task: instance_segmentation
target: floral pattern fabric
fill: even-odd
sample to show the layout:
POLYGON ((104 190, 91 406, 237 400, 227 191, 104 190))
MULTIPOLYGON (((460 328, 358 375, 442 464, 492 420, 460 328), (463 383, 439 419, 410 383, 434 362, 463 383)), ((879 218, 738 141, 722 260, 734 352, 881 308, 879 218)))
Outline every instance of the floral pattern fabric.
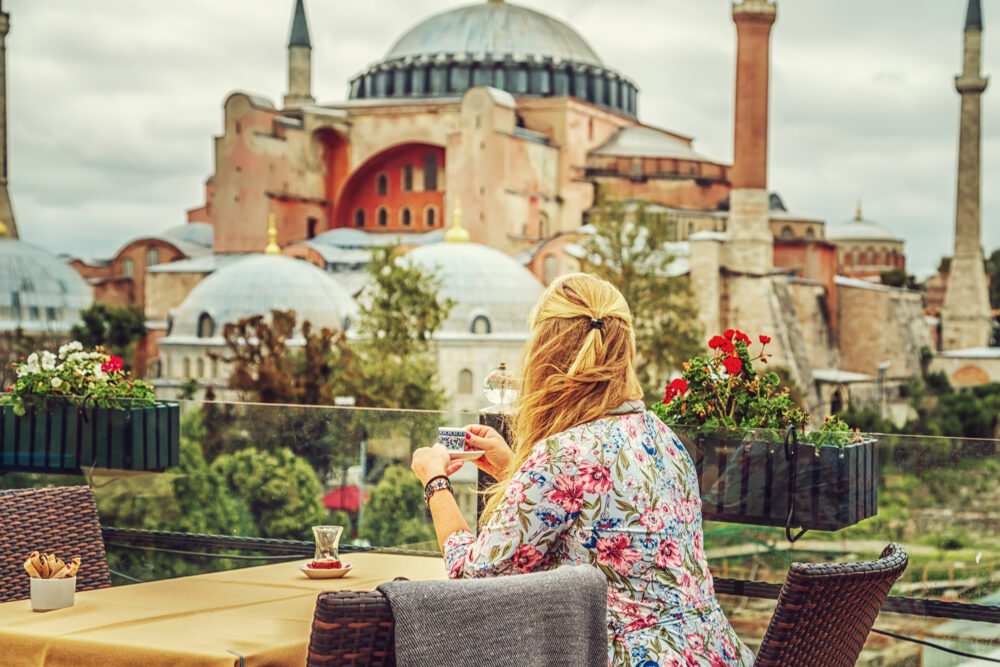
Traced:
POLYGON ((451 578, 468 578, 523 573, 570 564, 593 564, 607 577, 609 665, 653 667, 750 666, 755 658, 733 631, 717 603, 703 545, 701 503, 693 461, 674 434, 653 413, 637 411, 607 417, 569 429, 537 444, 510 484, 500 506, 476 537, 468 531, 456 531, 445 543, 446 564, 451 578))

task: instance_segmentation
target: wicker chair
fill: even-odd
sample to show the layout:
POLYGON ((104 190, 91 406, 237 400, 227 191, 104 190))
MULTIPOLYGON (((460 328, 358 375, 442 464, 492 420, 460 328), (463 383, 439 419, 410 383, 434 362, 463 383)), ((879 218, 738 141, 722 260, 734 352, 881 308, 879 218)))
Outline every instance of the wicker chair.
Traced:
MULTIPOLYGON (((901 546, 890 543, 878 561, 849 564, 815 564, 793 563, 781 590, 778 603, 754 664, 764 667, 847 667, 855 664, 890 588, 907 566, 907 554, 901 546)), ((387 599, 379 592, 338 591, 320 594, 317 601, 308 653, 307 667, 329 667, 336 664, 351 667, 395 667, 394 620, 387 599)))
POLYGON ((54 553, 65 560, 78 556, 83 560, 77 578, 77 590, 82 591, 110 587, 111 583, 94 495, 89 486, 9 490, 0 491, 0 602, 29 599, 29 579, 22 566, 28 555, 35 550, 54 553))
POLYGON ((882 605, 891 587, 907 566, 907 554, 901 546, 890 543, 877 561, 845 564, 815 564, 793 563, 780 592, 778 602, 757 655, 756 665, 764 667, 847 667, 855 665, 882 605))

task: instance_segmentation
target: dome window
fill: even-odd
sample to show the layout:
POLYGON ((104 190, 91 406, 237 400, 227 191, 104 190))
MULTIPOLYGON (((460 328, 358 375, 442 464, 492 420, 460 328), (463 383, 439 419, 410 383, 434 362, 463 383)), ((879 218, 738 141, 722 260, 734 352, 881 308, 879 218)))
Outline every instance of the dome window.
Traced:
POLYGON ((436 209, 432 206, 428 206, 425 210, 425 223, 427 227, 435 227, 437 220, 437 213, 436 209))
POLYGON ((412 222, 412 213, 410 207, 403 207, 401 211, 401 225, 407 227, 411 226, 412 222))
POLYGON ((46 307, 46 319, 49 321, 57 321, 57 313, 55 307, 46 307))
POLYGON ((458 379, 458 393, 464 395, 473 394, 473 374, 471 370, 467 369, 463 369, 459 372, 458 379))
POLYGON ((413 166, 410 164, 406 164, 402 169, 402 190, 408 192, 413 191, 413 166))
POLYGON ((122 273, 123 277, 130 279, 134 279, 135 271, 135 265, 133 259, 125 259, 122 264, 122 273))
POLYGON ((813 227, 809 227, 806 231, 806 238, 810 240, 814 240, 816 237, 815 231, 813 227))
POLYGON ((359 208, 355 211, 354 216, 354 223, 355 227, 362 228, 365 226, 366 218, 364 210, 359 208))
POLYGON ((794 232, 791 226, 787 226, 783 227, 780 233, 780 238, 785 240, 794 238, 794 232))
POLYGON ((36 306, 29 306, 29 312, 28 319, 36 321, 40 320, 40 309, 36 306))
POLYGON ((150 247, 147 249, 146 260, 146 267, 155 266, 160 263, 159 248, 155 247, 150 247))
POLYGON ((424 190, 429 191, 436 191, 438 188, 437 177, 438 167, 436 153, 430 152, 425 154, 424 159, 424 190))
POLYGON ((207 313, 203 313, 199 316, 198 325, 198 338, 211 338, 214 334, 214 322, 211 316, 207 313))
POLYGON ((487 334, 491 333, 491 324, 489 318, 483 315, 478 315, 472 320, 471 331, 474 334, 487 334))
POLYGON ((382 227, 386 227, 388 224, 388 210, 384 207, 380 207, 377 212, 377 222, 378 226, 382 227))
POLYGON ((377 176, 376 183, 376 193, 379 195, 387 195, 389 186, 388 183, 388 178, 386 174, 382 173, 377 176))

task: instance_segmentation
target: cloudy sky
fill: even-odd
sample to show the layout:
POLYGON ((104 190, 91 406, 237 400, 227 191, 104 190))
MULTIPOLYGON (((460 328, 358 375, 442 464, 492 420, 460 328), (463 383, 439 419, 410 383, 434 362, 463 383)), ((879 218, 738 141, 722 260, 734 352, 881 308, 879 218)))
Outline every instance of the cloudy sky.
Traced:
MULTIPOLYGON (((279 100, 285 85, 285 50, 293 0, 93 0, 5 0, 13 28, 7 41, 11 191, 22 238, 58 251, 106 257, 131 237, 157 232, 184 221, 185 210, 203 202, 203 182, 212 170, 212 137, 221 130, 221 104, 227 93, 241 88, 279 100)), ((863 200, 865 214, 906 238, 911 270, 925 274, 952 245, 959 100, 952 81, 960 66, 964 0, 780 0, 773 49, 770 183, 791 209, 835 223, 853 216, 856 200, 863 200)), ((697 150, 718 159, 731 160, 735 33, 727 0, 519 0, 571 23, 591 44, 607 64, 631 77, 640 87, 640 117, 646 122, 694 136, 697 150)), ((350 77, 384 54, 399 35, 423 17, 462 4, 462 0, 306 0, 313 45, 315 94, 321 102, 343 100, 350 77)), ((1000 175, 1000 83, 984 95, 983 243, 989 251, 1000 246, 1000 190, 991 187, 1000 175)), ((1000 75, 1000 15, 987 3, 984 72, 1000 75)))

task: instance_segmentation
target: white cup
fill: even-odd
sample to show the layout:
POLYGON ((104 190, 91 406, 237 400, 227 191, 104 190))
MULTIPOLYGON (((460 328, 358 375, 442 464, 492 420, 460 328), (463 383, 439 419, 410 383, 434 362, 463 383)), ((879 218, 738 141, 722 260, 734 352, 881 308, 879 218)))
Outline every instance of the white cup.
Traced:
POLYGON ((30 582, 30 595, 32 610, 37 611, 45 611, 64 608, 73 606, 76 586, 76 576, 59 579, 42 579, 31 577, 30 582))

